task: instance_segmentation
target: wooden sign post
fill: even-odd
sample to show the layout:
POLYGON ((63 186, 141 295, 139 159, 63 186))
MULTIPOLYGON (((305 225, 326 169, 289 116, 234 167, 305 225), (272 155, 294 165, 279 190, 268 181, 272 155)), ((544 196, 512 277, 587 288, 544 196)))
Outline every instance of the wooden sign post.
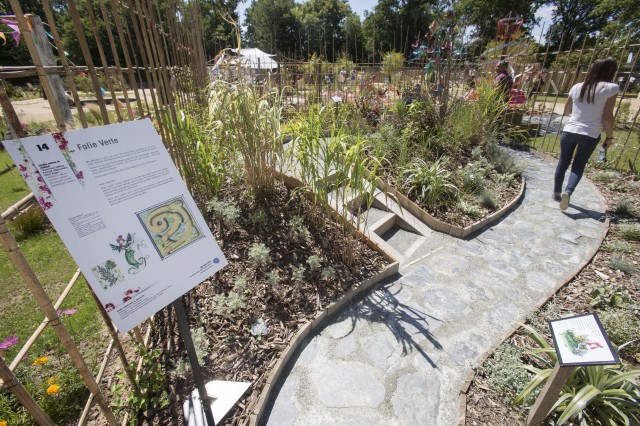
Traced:
POLYGON ((538 426, 543 422, 549 413, 562 389, 576 367, 594 365, 604 365, 619 364, 619 359, 606 334, 599 319, 595 313, 582 315, 555 320, 549 322, 558 361, 531 410, 527 420, 526 426, 538 426))

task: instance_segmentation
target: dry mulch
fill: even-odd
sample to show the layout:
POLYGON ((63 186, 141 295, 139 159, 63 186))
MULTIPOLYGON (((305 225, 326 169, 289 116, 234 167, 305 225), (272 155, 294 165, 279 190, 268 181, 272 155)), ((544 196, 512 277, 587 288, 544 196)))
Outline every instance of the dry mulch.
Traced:
MULTIPOLYGON (((269 198, 259 201, 252 198, 243 188, 228 187, 221 192, 220 199, 234 201, 242 211, 236 223, 224 229, 222 236, 217 222, 210 217, 210 226, 230 264, 187 294, 183 299, 192 328, 203 327, 210 343, 205 363, 202 368, 206 380, 247 381, 252 383, 249 390, 230 414, 224 424, 246 424, 262 390, 269 372, 298 329, 313 318, 317 312, 337 300, 347 291, 383 269, 388 263, 387 259, 361 242, 351 238, 345 243, 343 227, 321 215, 308 215, 312 209, 308 202, 281 184, 269 198), (227 294, 233 290, 239 276, 247 277, 247 284, 243 290, 235 290, 243 296, 242 306, 232 313, 224 315, 215 312, 217 294, 227 294), (269 248, 270 264, 260 267, 248 257, 249 248, 255 243, 263 243, 269 248), (289 221, 295 217, 302 217, 310 234, 301 238, 293 236, 289 221), (251 334, 251 326, 260 318, 270 327, 267 336, 257 337, 251 334), (322 258, 322 268, 312 271, 306 261, 312 254, 322 258), (304 279, 299 281, 292 280, 292 269, 301 265, 306 269, 304 279), (281 281, 274 286, 267 283, 267 272, 277 270, 281 281), (350 266, 341 261, 344 247, 351 247, 349 254, 356 261, 350 266), (330 265, 336 272, 328 279, 321 276, 321 269, 330 265)), ((142 424, 167 425, 184 425, 182 403, 195 386, 191 374, 179 375, 175 371, 178 360, 187 358, 172 310, 168 308, 156 315, 152 346, 164 350, 162 361, 167 371, 167 388, 170 392, 171 405, 163 410, 147 413, 140 418, 142 424)))
MULTIPOLYGON (((596 184, 607 200, 608 206, 607 214, 610 219, 610 229, 600 249, 589 264, 538 311, 531 316, 528 323, 544 327, 547 320, 587 313, 601 310, 590 305, 589 289, 596 284, 610 284, 626 290, 635 306, 640 306, 640 242, 636 241, 624 241, 634 247, 633 253, 628 254, 607 250, 608 245, 624 242, 617 234, 620 227, 631 223, 640 224, 640 181, 634 180, 632 176, 616 173, 615 178, 602 182, 602 176, 608 172, 597 172, 589 173, 589 177, 596 184), (612 255, 622 257, 635 266, 635 273, 629 274, 613 269, 610 264, 612 255), (618 207, 624 199, 630 204, 632 214, 620 214, 618 207)), ((476 374, 467 394, 466 425, 524 425, 528 412, 519 407, 510 406, 502 399, 481 374, 476 374)), ((512 345, 526 350, 534 347, 527 336, 520 334, 520 330, 505 341, 512 345)), ((640 368, 640 353, 624 352, 620 354, 623 362, 634 368, 640 368)), ((640 310, 634 310, 636 318, 640 318, 640 310)))

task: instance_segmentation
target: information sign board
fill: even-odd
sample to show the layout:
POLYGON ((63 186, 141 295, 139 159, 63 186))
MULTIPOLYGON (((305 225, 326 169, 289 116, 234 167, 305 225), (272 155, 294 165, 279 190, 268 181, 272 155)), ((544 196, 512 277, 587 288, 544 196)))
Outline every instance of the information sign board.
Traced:
POLYGON ((619 364, 619 359, 608 338, 596 314, 591 313, 582 315, 554 320, 549 322, 554 344, 558 357, 558 361, 561 366, 568 366, 608 364, 619 364))
POLYGON ((225 266, 227 262, 174 165, 151 121, 146 119, 135 121, 39 136, 4 142, 5 146, 56 230, 120 332, 125 333, 225 266))

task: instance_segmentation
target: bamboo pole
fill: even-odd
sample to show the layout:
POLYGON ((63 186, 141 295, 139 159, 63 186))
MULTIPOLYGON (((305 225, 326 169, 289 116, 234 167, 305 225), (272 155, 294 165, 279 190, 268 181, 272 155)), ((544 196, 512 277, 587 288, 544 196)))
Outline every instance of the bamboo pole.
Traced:
POLYGON ((55 426, 55 424, 47 414, 42 410, 31 396, 27 392, 21 384, 16 378, 13 373, 6 364, 4 359, 0 354, 0 378, 2 378, 5 384, 4 387, 10 390, 16 398, 27 410, 33 417, 39 425, 48 426, 55 426))
MULTIPOLYGON (((97 24, 91 0, 85 0, 87 10, 90 22, 101 62, 103 67, 106 85, 111 95, 112 101, 112 105, 114 106, 118 122, 122 122, 123 121, 122 117, 113 85, 111 77, 111 73, 109 69, 99 33, 98 32, 97 24)), ((104 23, 108 28, 108 21, 104 23)))
MULTIPOLYGON (((555 110, 560 95, 560 91, 559 89, 557 94, 556 92, 556 96, 551 110, 551 114, 545 133, 547 133, 551 123, 551 118, 555 110)), ((563 75, 563 79, 565 77, 568 71, 568 61, 565 65, 564 69, 562 71, 563 75)), ((551 152, 555 151, 555 148, 558 141, 558 137, 556 136, 553 140, 553 146, 551 152)), ((570 47, 571 51, 575 42, 575 34, 571 42, 570 47)))
MULTIPOLYGON (((144 117, 144 112, 135 75, 132 68, 132 63, 124 31, 123 32, 122 21, 127 22, 126 19, 121 18, 117 9, 115 0, 109 0, 111 11, 115 21, 116 29, 118 33, 118 37, 126 65, 126 70, 129 80, 129 84, 133 89, 137 105, 139 117, 144 117)), ((135 117, 131 117, 132 121, 135 117)))
POLYGON ((109 18, 105 4, 105 0, 100 0, 100 7, 103 21, 105 24, 110 45, 116 68, 116 75, 119 87, 124 96, 126 108, 130 121, 135 119, 130 102, 127 88, 125 83, 119 56, 111 27, 109 24, 109 18))
MULTIPOLYGON (((49 322, 48 318, 45 318, 32 334, 16 355, 10 365, 10 369, 14 371, 22 361, 24 356, 26 355, 42 332, 45 329, 49 322)), ((78 268, 67 285, 54 304, 54 309, 57 311, 75 285, 80 274, 80 270, 78 268)))
MULTIPOLYGON (((142 38, 139 20, 143 20, 140 15, 135 13, 133 7, 132 0, 127 0, 129 7, 129 12, 135 36, 136 42, 141 54, 141 60, 144 65, 144 71, 149 89, 149 94, 151 98, 156 116, 159 110, 155 94, 155 85, 150 70, 152 63, 149 59, 147 48, 149 46, 142 42, 142 38), (135 18, 137 14, 139 18, 135 18)), ((163 129, 161 126, 161 135, 164 141, 163 129)), ((146 90, 145 93, 145 98, 146 96, 146 90)))
POLYGON ((4 84, 0 84, 0 105, 10 126, 15 132, 17 137, 24 137, 27 135, 25 130, 23 129, 18 117, 5 89, 4 84))
POLYGON ((77 88, 64 51, 64 47, 60 39, 50 5, 48 0, 42 0, 43 7, 50 31, 54 38, 54 40, 66 79, 69 88, 72 94, 81 124, 85 128, 88 126, 77 88))
MULTIPOLYGON (((545 143, 547 136, 549 125, 550 124, 547 124, 547 128, 545 129, 545 133, 541 146, 544 151, 544 149, 545 143)), ((560 42, 558 48, 558 53, 564 41, 564 36, 566 35, 562 32, 560 42)), ((543 112, 544 113, 546 109, 546 101, 547 97, 545 94, 545 101, 543 109, 542 113, 543 112)), ((549 80, 553 80, 553 76, 556 74, 553 71, 549 80)), ((556 100, 557 98, 557 93, 556 95, 556 100)))
POLYGON ((66 129, 65 118, 55 102, 51 102, 56 96, 49 82, 47 74, 43 68, 44 63, 41 58, 33 36, 33 30, 30 24, 28 24, 18 0, 9 0, 18 24, 19 28, 34 64, 41 84, 46 96, 50 101, 51 109, 58 128, 62 131, 66 129))
MULTIPOLYGON (((110 356, 113 349, 114 344, 114 340, 112 339, 109 344, 106 351, 99 369, 96 379, 99 382, 104 374, 110 356)), ((85 425, 93 402, 93 395, 89 395, 89 396, 79 420, 77 425, 81 426, 85 425)))
POLYGON ((98 298, 93 289, 89 288, 91 294, 98 307, 98 310, 106 326, 119 357, 126 375, 135 391, 138 393, 139 389, 129 364, 116 329, 111 320, 102 303, 98 298))
MULTIPOLYGON (((639 108, 634 118, 633 123, 628 133, 624 143, 617 157, 614 165, 614 169, 617 169, 620 161, 630 139, 631 133, 631 129, 633 129, 635 125, 638 114, 639 108)), ((627 81, 623 90, 615 115, 617 116, 618 114, 624 98, 624 94, 625 94, 630 84, 631 79, 627 77, 627 81)), ((638 50, 634 56, 634 58, 630 68, 631 70, 635 69, 637 63, 638 57, 640 54, 640 50, 638 50)), ((638 152, 640 152, 640 145, 638 148, 638 152)), ((636 155, 637 158, 637 152, 636 155)))
POLYGON ((116 426, 117 423, 114 415, 105 399, 73 340, 61 320, 54 307, 39 281, 7 227, 4 219, 0 218, 0 238, 5 249, 10 259, 15 265, 27 286, 35 297, 39 307, 45 315, 49 321, 49 324, 57 335, 61 343, 66 350, 88 389, 94 396, 107 422, 112 426, 116 426))
POLYGON ((79 16, 77 8, 74 0, 67 0, 68 10, 73 22, 82 53, 88 68, 88 73, 91 78, 103 121, 104 125, 110 123, 103 96, 102 96, 100 84, 97 78, 95 67, 93 61, 79 16))

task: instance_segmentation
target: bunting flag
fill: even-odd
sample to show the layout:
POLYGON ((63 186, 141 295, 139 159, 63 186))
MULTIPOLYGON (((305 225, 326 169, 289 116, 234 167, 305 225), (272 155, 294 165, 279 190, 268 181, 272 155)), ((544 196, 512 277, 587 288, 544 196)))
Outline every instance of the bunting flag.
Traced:
MULTIPOLYGON (((10 27, 14 31, 11 33, 16 44, 16 47, 19 43, 20 37, 20 31, 17 22, 6 19, 0 19, 0 22, 10 27)), ((3 38, 6 43, 6 39, 3 33, 3 38)))

